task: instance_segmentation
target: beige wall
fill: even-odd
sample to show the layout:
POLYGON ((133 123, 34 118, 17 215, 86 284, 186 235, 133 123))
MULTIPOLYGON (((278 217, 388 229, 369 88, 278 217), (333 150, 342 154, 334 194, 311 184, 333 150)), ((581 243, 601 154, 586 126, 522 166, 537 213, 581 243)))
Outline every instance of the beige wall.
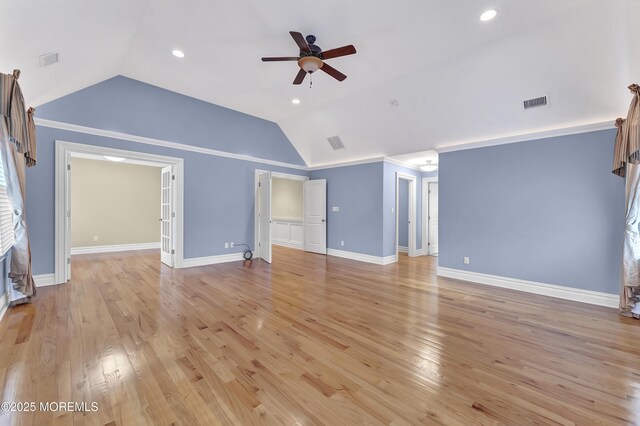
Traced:
POLYGON ((161 168, 79 158, 73 158, 71 177, 71 243, 73 248, 80 247, 160 242, 160 228, 158 220, 160 213, 160 184, 161 168), (94 241, 94 236, 98 236, 98 241, 94 241))
POLYGON ((303 182, 296 180, 273 178, 272 181, 272 218, 302 218, 303 208, 303 182))

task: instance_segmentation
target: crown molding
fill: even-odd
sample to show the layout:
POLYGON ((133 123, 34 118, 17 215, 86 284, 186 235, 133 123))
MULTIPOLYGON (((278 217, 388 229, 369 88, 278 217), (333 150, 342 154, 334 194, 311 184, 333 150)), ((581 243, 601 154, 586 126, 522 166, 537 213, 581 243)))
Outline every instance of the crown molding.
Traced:
POLYGON ((579 125, 544 130, 535 132, 525 133, 503 137, 490 139, 472 141, 433 148, 439 153, 444 153, 471 149, 501 145, 528 141, 563 136, 573 135, 597 131, 615 129, 615 119, 610 120, 579 125))
MULTIPOLYGON (((387 162, 418 171, 422 171, 418 166, 386 156, 381 156, 343 162, 329 163, 313 166, 305 166, 260 158, 247 155, 237 154, 175 142, 89 127, 35 117, 35 123, 40 126, 75 132, 145 144, 227 158, 305 171, 311 171, 381 162, 387 162)), ((572 135, 597 131, 615 129, 615 119, 605 121, 527 133, 491 139, 479 140, 433 148, 439 153, 444 153, 486 147, 508 144, 555 137, 572 135)))
POLYGON ((110 138, 129 141, 143 144, 199 153, 209 155, 276 166, 299 170, 308 170, 307 166, 298 165, 254 157, 246 155, 230 153, 222 151, 180 143, 158 139, 145 137, 107 130, 89 127, 68 123, 39 118, 35 118, 36 125, 46 127, 110 138))

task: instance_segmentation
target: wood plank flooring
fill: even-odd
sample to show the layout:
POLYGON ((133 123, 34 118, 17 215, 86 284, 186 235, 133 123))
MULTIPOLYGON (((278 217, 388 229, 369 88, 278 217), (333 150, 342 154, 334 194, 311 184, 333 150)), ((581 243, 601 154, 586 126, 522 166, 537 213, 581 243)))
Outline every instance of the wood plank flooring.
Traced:
POLYGON ((0 379, 3 402, 97 402, 99 410, 82 412, 44 411, 0 413, 0 424, 49 425, 142 425, 361 424, 526 425, 530 424, 589 425, 640 424, 640 322, 618 316, 615 310, 435 277, 435 257, 401 258, 397 265, 378 266, 274 246, 274 264, 238 262, 176 271, 160 265, 158 253, 149 251, 73 256, 73 280, 67 285, 39 289, 34 304, 10 309, 0 324, 0 379))

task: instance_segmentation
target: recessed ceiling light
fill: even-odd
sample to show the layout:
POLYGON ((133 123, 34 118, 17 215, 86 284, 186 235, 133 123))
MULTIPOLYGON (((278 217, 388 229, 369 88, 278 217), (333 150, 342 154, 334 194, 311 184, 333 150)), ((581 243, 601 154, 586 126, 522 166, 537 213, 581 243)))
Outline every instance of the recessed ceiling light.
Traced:
POLYGON ((175 50, 172 50, 172 54, 177 57, 179 58, 183 58, 185 55, 183 51, 177 49, 173 49, 175 50))
POLYGON ((489 9, 481 14, 480 19, 480 20, 484 22, 489 21, 495 18, 497 14, 497 10, 493 9, 489 9))
POLYGON ((104 156, 104 158, 110 161, 117 162, 121 162, 125 160, 125 158, 109 156, 104 156))
POLYGON ((300 104, 301 103, 300 99, 294 98, 291 102, 296 105, 300 104))

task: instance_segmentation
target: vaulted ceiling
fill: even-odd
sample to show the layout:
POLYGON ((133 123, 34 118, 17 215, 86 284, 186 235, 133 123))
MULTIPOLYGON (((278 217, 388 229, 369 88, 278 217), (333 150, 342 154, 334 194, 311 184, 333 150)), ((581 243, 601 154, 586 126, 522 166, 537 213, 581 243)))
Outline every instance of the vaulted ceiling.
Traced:
POLYGON ((640 57, 637 53, 637 42, 640 38, 640 5, 638 0, 412 0, 378 1, 364 0, 305 2, 290 0, 253 1, 169 0, 9 0, 0 3, 0 67, 5 73, 16 67, 22 70, 21 82, 28 103, 35 106, 119 74, 277 122, 310 166, 371 157, 397 155, 471 141, 609 120, 625 113, 629 102, 628 83, 640 81, 640 57), (261 63, 261 56, 295 56, 298 50, 287 32, 293 30, 318 36, 316 44, 326 49, 354 43, 359 53, 329 62, 349 77, 341 84, 323 73, 314 75, 313 86, 291 84, 297 70, 295 62, 261 63), (545 95, 549 97, 549 106, 524 112, 522 100, 545 95), (37 57, 51 51, 60 52, 60 63, 40 68, 37 57), (339 135, 347 148, 333 152, 325 137, 339 135), (490 22, 480 22, 479 15, 488 8, 498 9, 498 16, 490 22), (179 60, 170 54, 177 47, 187 55, 179 60), (293 97, 302 100, 298 106, 291 103, 293 97))

